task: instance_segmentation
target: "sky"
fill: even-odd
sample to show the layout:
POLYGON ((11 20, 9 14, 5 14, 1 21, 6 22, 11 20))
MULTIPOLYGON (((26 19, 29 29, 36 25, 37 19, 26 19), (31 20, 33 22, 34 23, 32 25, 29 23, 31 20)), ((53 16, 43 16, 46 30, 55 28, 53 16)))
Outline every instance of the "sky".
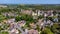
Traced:
POLYGON ((0 4, 60 4, 60 0, 0 0, 0 4))

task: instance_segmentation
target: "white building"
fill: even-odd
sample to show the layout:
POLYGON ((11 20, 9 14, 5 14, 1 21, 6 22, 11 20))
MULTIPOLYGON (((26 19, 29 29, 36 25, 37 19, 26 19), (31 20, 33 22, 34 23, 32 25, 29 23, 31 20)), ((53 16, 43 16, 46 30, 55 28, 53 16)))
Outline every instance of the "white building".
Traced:
POLYGON ((45 14, 44 13, 44 11, 38 10, 38 16, 45 14))
POLYGON ((32 12, 33 19, 37 19, 38 18, 38 14, 34 12, 32 12))

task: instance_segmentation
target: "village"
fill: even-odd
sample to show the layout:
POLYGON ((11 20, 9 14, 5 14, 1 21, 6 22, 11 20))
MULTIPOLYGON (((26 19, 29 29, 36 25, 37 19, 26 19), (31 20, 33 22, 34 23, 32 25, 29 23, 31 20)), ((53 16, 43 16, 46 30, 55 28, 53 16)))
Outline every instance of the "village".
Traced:
POLYGON ((30 10, 26 9, 21 9, 20 11, 16 10, 18 11, 14 10, 16 11, 10 10, 9 13, 7 9, 7 12, 3 12, 5 11, 1 12, 0 17, 0 32, 4 32, 2 31, 9 32, 6 34, 10 33, 8 34, 46 34, 44 33, 49 34, 56 34, 60 33, 59 24, 60 26, 60 10, 45 10, 33 9, 35 10, 29 9, 30 10), (56 27, 55 28, 55 26, 56 26, 56 27), (58 29, 55 29, 56 28, 58 29), (53 31, 53 32, 52 33, 52 31, 53 31))

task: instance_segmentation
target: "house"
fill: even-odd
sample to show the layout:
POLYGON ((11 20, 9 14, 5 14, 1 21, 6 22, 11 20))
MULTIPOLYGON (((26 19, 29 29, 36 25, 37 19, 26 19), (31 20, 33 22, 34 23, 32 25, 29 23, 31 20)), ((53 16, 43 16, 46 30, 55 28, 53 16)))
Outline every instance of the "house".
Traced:
POLYGON ((44 13, 44 11, 40 10, 38 10, 38 16, 45 14, 44 13))
POLYGON ((14 30, 11 30, 9 34, 18 34, 20 32, 16 29, 12 29, 14 30))
POLYGON ((37 19, 38 17, 38 16, 37 12, 32 12, 33 19, 37 19))
POLYGON ((44 17, 47 17, 49 15, 46 13, 44 13, 44 17))
POLYGON ((28 34, 38 34, 38 31, 33 29, 32 29, 28 31, 28 34))
POLYGON ((22 20, 20 21, 18 21, 17 25, 19 25, 21 27, 25 25, 26 23, 26 21, 22 20))
POLYGON ((28 29, 25 29, 25 33, 28 34, 28 29))
POLYGON ((10 31, 16 28, 16 24, 15 23, 11 23, 9 29, 10 31))
POLYGON ((15 18, 10 18, 12 19, 8 19, 7 22, 8 24, 13 23, 15 22, 15 18))
POLYGON ((39 19, 37 24, 38 24, 40 29, 43 28, 44 28, 44 24, 43 19, 39 19))
POLYGON ((40 19, 38 20, 38 24, 40 27, 40 29, 45 27, 46 26, 50 26, 50 28, 53 24, 54 23, 50 20, 40 19))
POLYGON ((48 21, 44 22, 44 26, 48 26, 49 24, 50 28, 53 24, 54 23, 50 20, 46 20, 48 21))
POLYGON ((55 15, 58 16, 58 14, 55 15))
POLYGON ((53 14, 53 10, 48 10, 47 12, 48 16, 51 16, 52 18, 53 14))
POLYGON ((9 12, 9 15, 7 16, 15 16, 14 13, 9 12))
POLYGON ((56 18, 52 21, 57 22, 58 22, 58 18, 56 18))
POLYGON ((15 16, 13 17, 18 16, 16 13, 8 12, 3 13, 1 14, 5 16, 5 17, 10 16, 15 16))
POLYGON ((3 23, 7 23, 7 20, 3 20, 3 23))
POLYGON ((22 10, 21 12, 22 14, 26 14, 31 15, 32 14, 32 10, 22 10))
POLYGON ((7 8, 7 6, 5 5, 0 5, 0 8, 7 8))
POLYGON ((6 12, 1 14, 4 15, 6 17, 10 14, 6 12))
POLYGON ((37 27, 36 24, 32 23, 28 24, 30 25, 30 27, 35 29, 37 27))
POLYGON ((0 25, 1 26, 2 26, 1 22, 0 25))

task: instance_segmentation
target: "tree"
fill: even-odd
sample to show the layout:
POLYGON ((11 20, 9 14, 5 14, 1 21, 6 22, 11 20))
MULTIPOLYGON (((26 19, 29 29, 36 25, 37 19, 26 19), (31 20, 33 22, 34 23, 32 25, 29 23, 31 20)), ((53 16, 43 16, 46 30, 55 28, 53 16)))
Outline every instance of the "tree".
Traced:
POLYGON ((0 32, 0 34, 10 34, 8 32, 2 31, 4 32, 0 32))
POLYGON ((41 32, 41 34, 55 34, 49 29, 51 28, 45 28, 44 31, 41 32))
POLYGON ((2 15, 0 15, 0 21, 5 20, 3 19, 7 18, 2 15))
POLYGON ((18 21, 23 20, 32 22, 33 21, 34 21, 32 16, 26 15, 21 15, 19 16, 18 16, 15 18, 17 22, 18 21))
POLYGON ((52 28, 51 26, 51 31, 55 33, 60 33, 60 25, 55 23, 56 24, 53 24, 52 28))
POLYGON ((40 19, 44 18, 45 17, 41 15, 37 18, 40 19))

